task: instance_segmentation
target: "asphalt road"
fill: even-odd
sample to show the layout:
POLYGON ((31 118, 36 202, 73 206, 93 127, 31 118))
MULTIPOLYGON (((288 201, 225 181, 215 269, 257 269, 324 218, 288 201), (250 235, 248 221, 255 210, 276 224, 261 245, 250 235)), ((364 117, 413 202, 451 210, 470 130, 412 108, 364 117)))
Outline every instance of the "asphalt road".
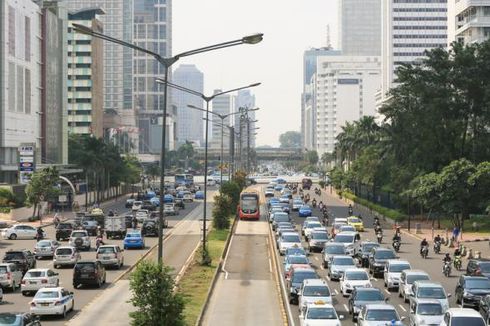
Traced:
MULTIPOLYGON (((97 296, 101 294, 111 283, 129 268, 157 242, 157 237, 146 237, 145 242, 146 248, 142 250, 128 250, 124 251, 124 265, 120 270, 106 269, 106 276, 107 283, 100 289, 93 287, 82 287, 78 289, 74 289, 72 285, 72 268, 66 268, 54 269, 52 259, 37 260, 37 268, 50 268, 59 273, 60 286, 74 292, 75 300, 75 310, 69 314, 66 320, 61 319, 54 317, 42 317, 42 325, 62 325, 68 320, 77 314, 90 302, 97 296)), ((8 292, 4 293, 4 299, 0 307, 0 312, 16 312, 29 311, 29 303, 32 299, 32 296, 24 297, 19 290, 13 293, 8 292)), ((0 257, 4 256, 5 252, 11 249, 27 249, 33 251, 35 244, 35 240, 2 240, 0 242, 0 257)), ((173 227, 199 204, 195 202, 186 204, 186 208, 180 211, 180 215, 168 217, 169 221, 169 228, 164 231, 169 232, 173 227)), ((128 210, 124 207, 125 199, 109 205, 105 209, 106 211, 110 209, 115 210, 121 213, 128 210)), ((82 259, 95 259, 95 238, 92 237, 92 248, 90 252, 81 251, 82 259)), ((53 225, 45 228, 47 234, 47 238, 54 239, 55 232, 53 225)), ((106 243, 113 244, 118 244, 122 248, 122 240, 105 240, 106 243)), ((61 245, 67 245, 67 241, 62 241, 61 245)))
MULTIPOLYGON (((440 282, 445 288, 447 293, 454 294, 454 291, 458 277, 464 273, 453 270, 451 277, 447 278, 442 274, 442 258, 446 252, 453 252, 443 245, 441 254, 437 255, 432 251, 433 243, 429 240, 430 246, 429 258, 424 259, 419 255, 420 240, 408 234, 402 234, 401 250, 398 254, 399 258, 410 262, 412 269, 418 269, 426 271, 431 277, 433 281, 440 282)), ((321 253, 312 253, 309 257, 313 267, 322 278, 327 280, 332 293, 336 293, 333 299, 333 303, 338 315, 345 315, 341 325, 355 325, 352 321, 352 316, 348 312, 348 297, 343 297, 340 291, 340 285, 338 281, 332 281, 327 277, 327 272, 322 265, 322 257, 321 253)), ((373 287, 379 288, 383 290, 385 297, 389 297, 389 303, 393 305, 401 316, 407 317, 404 323, 408 325, 409 305, 399 298, 397 290, 388 291, 384 286, 383 279, 375 279, 372 283, 373 287)), ((316 198, 318 202, 322 200, 336 217, 347 217, 348 213, 348 205, 337 197, 331 195, 324 190, 320 198, 310 191, 311 199, 316 198)), ((361 233, 361 240, 376 240, 372 227, 374 219, 365 211, 354 210, 355 215, 362 215, 366 231, 361 233)), ((391 248, 391 239, 394 233, 390 225, 382 222, 384 236, 382 246, 391 248)), ((299 315, 298 306, 291 304, 290 307, 295 325, 299 325, 299 315)), ((296 226, 299 232, 304 218, 299 218, 297 212, 292 212, 291 216, 296 226)), ((450 307, 458 307, 453 296, 449 298, 450 307)), ((318 209, 314 209, 313 216, 321 217, 322 215, 318 209)), ((466 260, 463 260, 463 268, 466 268, 466 260)), ((307 243, 304 241, 304 247, 307 248, 307 243)), ((280 259, 282 264, 283 258, 280 259)))

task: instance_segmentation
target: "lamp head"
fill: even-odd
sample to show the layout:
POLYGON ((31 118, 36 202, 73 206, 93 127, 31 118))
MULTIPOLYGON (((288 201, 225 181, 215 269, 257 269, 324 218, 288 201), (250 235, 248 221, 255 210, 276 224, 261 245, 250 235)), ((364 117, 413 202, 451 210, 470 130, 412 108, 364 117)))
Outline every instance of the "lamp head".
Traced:
POLYGON ((91 35, 93 34, 93 30, 90 28, 86 26, 80 24, 72 23, 73 29, 78 32, 84 34, 91 35))
POLYGON ((256 44, 262 41, 263 39, 263 33, 258 33, 252 35, 246 36, 242 38, 242 42, 245 44, 256 44))

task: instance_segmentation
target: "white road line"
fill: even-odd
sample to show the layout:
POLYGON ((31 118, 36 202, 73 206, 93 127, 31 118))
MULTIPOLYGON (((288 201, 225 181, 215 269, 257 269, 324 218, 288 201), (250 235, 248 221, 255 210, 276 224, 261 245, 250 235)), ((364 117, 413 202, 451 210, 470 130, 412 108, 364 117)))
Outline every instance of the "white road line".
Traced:
POLYGON ((315 260, 319 261, 319 258, 318 257, 314 257, 315 259, 315 260))
POLYGON ((347 305, 345 304, 343 304, 344 309, 347 311, 349 310, 347 305))
POLYGON ((386 289, 383 290, 389 295, 392 294, 386 289))
POLYGON ((339 293, 337 289, 334 290, 337 296, 339 293))
POLYGON ((405 313, 407 311, 406 308, 403 307, 403 305, 399 304, 400 309, 402 309, 405 313))
POLYGON ((320 267, 323 271, 324 270, 326 269, 322 266, 324 265, 320 265, 320 267))

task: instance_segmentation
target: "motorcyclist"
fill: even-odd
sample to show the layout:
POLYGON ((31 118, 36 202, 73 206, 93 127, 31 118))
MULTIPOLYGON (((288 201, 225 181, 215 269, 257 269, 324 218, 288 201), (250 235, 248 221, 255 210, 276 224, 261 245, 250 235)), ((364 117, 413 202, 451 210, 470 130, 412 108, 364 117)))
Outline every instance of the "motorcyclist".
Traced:
POLYGON ((426 239, 425 237, 421 242, 420 245, 420 254, 422 254, 422 249, 427 246, 429 245, 427 240, 426 239))
POLYGON ((100 236, 97 236, 96 241, 96 248, 97 250, 100 246, 101 245, 105 245, 104 241, 103 240, 102 236, 98 235, 100 236))
POLYGON ((348 209, 348 214, 350 217, 353 213, 353 208, 351 204, 349 204, 348 209))
POLYGON ((446 253, 444 259, 443 257, 443 262, 446 263, 451 263, 452 260, 449 253, 446 253))
POLYGON ((316 207, 317 201, 316 203, 316 199, 313 199, 312 202, 312 206, 315 207, 316 207))
POLYGON ((110 217, 114 216, 114 213, 111 209, 108 213, 108 216, 112 216, 110 217))
POLYGON ((441 243, 442 241, 442 239, 440 235, 439 234, 434 238, 434 242, 438 242, 441 243))
POLYGON ((132 219, 132 228, 134 229, 138 228, 137 227, 138 222, 136 216, 133 216, 132 219))
POLYGON ((380 225, 379 219, 380 218, 376 217, 375 216, 373 224, 375 227, 380 225))
POLYGON ((461 251, 459 247, 457 247, 454 252, 454 256, 456 257, 457 256, 461 256, 461 251))
POLYGON ((320 199, 320 202, 318 204, 320 210, 322 210, 324 205, 322 201, 320 199))
POLYGON ((380 233, 382 234, 383 232, 381 227, 378 223, 378 225, 376 225, 374 229, 375 233, 376 234, 380 233))
POLYGON ((395 233, 392 239, 393 242, 398 241, 396 242, 401 242, 401 238, 399 233, 395 233))
POLYGON ((36 240, 39 241, 43 238, 43 231, 41 227, 40 227, 38 228, 37 229, 36 240))

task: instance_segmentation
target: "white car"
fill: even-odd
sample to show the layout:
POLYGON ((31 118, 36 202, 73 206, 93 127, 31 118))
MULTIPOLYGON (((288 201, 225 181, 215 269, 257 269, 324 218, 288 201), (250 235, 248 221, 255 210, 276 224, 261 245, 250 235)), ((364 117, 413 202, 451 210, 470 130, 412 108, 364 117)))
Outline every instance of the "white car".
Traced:
POLYGON ((412 303, 410 307, 410 315, 409 317, 410 321, 410 325, 414 326, 433 325, 440 325, 443 319, 444 314, 443 309, 440 302, 436 300, 419 300, 412 303))
POLYGON ((274 197, 275 193, 274 189, 266 189, 264 193, 265 197, 274 197))
POLYGON ((186 202, 193 202, 193 197, 192 193, 188 191, 184 191, 183 194, 183 201, 186 202))
POLYGON ((174 215, 178 215, 178 210, 175 204, 173 203, 166 203, 168 204, 164 204, 164 208, 163 211, 165 216, 174 215))
POLYGON ((132 211, 136 211, 140 210, 143 203, 141 202, 143 201, 134 201, 132 207, 132 211))
POLYGON ((85 230, 73 230, 70 237, 69 241, 69 245, 78 249, 82 249, 82 248, 88 251, 89 251, 91 247, 91 243, 89 235, 87 231, 85 230))
POLYGON ((44 287, 55 286, 57 287, 59 284, 59 274, 50 269, 44 268, 39 269, 31 269, 27 271, 22 280, 21 287, 21 294, 26 295, 29 293, 35 292, 44 287))
POLYGON ((399 292, 399 296, 404 298, 405 302, 409 302, 409 298, 412 293, 412 285, 415 281, 420 280, 430 280, 429 274, 424 271, 420 270, 406 270, 401 273, 400 279, 399 292))
POLYGON ((53 264, 55 269, 62 266, 75 266, 77 262, 81 259, 81 255, 77 249, 71 246, 61 246, 56 249, 56 250, 53 257, 53 264))
POLYGON ((357 323, 358 326, 371 326, 390 325, 403 326, 402 322, 405 318, 404 317, 400 318, 400 317, 394 306, 390 304, 368 304, 363 307, 359 313, 357 323))
POLYGON ((356 268, 356 263, 352 257, 347 255, 341 256, 343 255, 337 255, 339 256, 335 256, 334 255, 329 268, 328 275, 331 280, 340 280, 342 277, 345 271, 354 268, 356 268))
POLYGON ((402 271, 411 269, 411 266, 409 262, 404 260, 388 260, 386 263, 384 273, 384 284, 388 291, 393 288, 399 289, 401 275, 402 271))
POLYGON ((348 224, 348 219, 346 218, 338 218, 338 217, 334 219, 334 223, 348 224))
MULTIPOLYGON (((5 239, 15 240, 18 239, 36 239, 37 233, 37 228, 34 227, 29 225, 23 224, 16 224, 9 228, 3 230, 2 233, 2 237, 5 239)), ((43 229, 43 238, 45 235, 45 233, 43 229)))
POLYGON ((208 178, 207 181, 207 186, 214 186, 216 185, 216 181, 212 178, 208 178))
POLYGON ((47 239, 45 240, 41 240, 37 242, 34 248, 34 254, 37 259, 39 259, 43 257, 53 257, 56 249, 59 245, 59 243, 55 240, 51 240, 47 239))
POLYGON ((21 286, 22 279, 23 275, 21 270, 17 266, 15 263, 0 263, 0 288, 8 288, 14 291, 21 286))
POLYGON ((486 326, 485 322, 480 313, 472 308, 449 308, 445 313, 442 321, 439 326, 465 325, 470 326, 486 326))
POLYGON ((100 261, 102 265, 106 266, 111 265, 109 266, 114 266, 118 269, 122 267, 124 263, 124 259, 123 250, 117 245, 103 245, 98 248, 96 255, 96 259, 100 261))
POLYGON ((334 243, 339 243, 343 244, 345 248, 348 255, 354 256, 356 253, 358 239, 357 237, 358 233, 356 232, 341 232, 337 234, 336 234, 333 240, 334 243))
POLYGON ((332 294, 328 285, 326 281, 321 279, 305 279, 302 284, 299 293, 299 298, 298 307, 300 312, 309 304, 319 301, 322 301, 329 304, 332 304, 332 296, 335 294, 332 294))
POLYGON ((302 310, 299 317, 300 323, 301 326, 340 326, 341 324, 340 320, 345 317, 342 315, 338 316, 332 304, 328 304, 321 301, 316 302, 306 306, 302 310))
POLYGON ((288 248, 297 247, 302 247, 301 239, 298 233, 296 232, 284 232, 278 240, 278 246, 280 254, 280 255, 284 255, 286 251, 288 248))
POLYGON ((340 289, 343 296, 349 296, 353 289, 357 287, 372 287, 371 280, 368 274, 364 269, 358 268, 349 269, 345 270, 343 275, 340 280, 340 289))
POLYGON ((149 217, 149 212, 148 210, 140 209, 136 212, 136 218, 139 224, 140 223, 141 223, 149 217))
POLYGON ((308 240, 311 233, 316 228, 320 229, 323 228, 326 232, 326 230, 322 225, 320 222, 312 221, 311 222, 307 222, 306 227, 303 229, 302 230, 304 236, 306 240, 308 240))
POLYGON ((73 292, 70 292, 64 288, 60 287, 44 287, 39 290, 36 294, 33 299, 30 303, 30 313, 37 315, 61 315, 64 319, 69 311, 73 311, 74 307, 74 296, 73 292))

